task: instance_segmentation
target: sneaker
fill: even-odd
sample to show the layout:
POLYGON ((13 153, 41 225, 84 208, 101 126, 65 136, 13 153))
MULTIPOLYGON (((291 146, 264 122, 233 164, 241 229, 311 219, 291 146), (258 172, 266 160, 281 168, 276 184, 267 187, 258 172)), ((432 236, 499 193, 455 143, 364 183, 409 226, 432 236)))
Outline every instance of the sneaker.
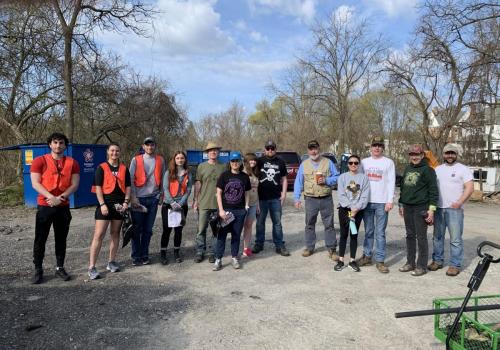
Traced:
POLYGON ((456 267, 450 266, 447 271, 446 274, 448 276, 453 277, 457 276, 460 272, 460 269, 456 267))
POLYGON ((35 274, 32 283, 35 284, 39 284, 43 283, 43 269, 39 268, 38 268, 36 269, 35 270, 35 274))
POLYGON ((307 257, 311 256, 314 252, 314 250, 312 249, 307 249, 307 248, 303 250, 302 255, 303 257, 307 257))
POLYGON ((422 268, 418 268, 418 267, 414 269, 411 273, 412 276, 421 276, 427 273, 426 269, 422 268))
POLYGON ((150 261, 149 257, 145 257, 143 258, 142 259, 142 263, 143 265, 147 265, 151 264, 151 259, 150 261))
POLYGON ((94 280, 99 278, 100 276, 99 272, 97 270, 94 266, 88 270, 88 275, 91 280, 94 280))
POLYGON ((160 261, 162 265, 167 265, 168 263, 167 255, 166 254, 166 250, 161 250, 160 253, 160 261))
POLYGON ((330 259, 334 261, 339 261, 339 257, 337 253, 335 248, 331 248, 329 249, 328 250, 328 254, 330 259))
POLYGON ((138 258, 134 258, 132 262, 133 267, 134 266, 138 266, 142 265, 142 259, 138 258))
POLYGON ((233 257, 232 260, 232 265, 234 269, 240 269, 241 267, 241 266, 239 262, 237 257, 233 257))
POLYGON ((201 263, 203 260, 203 254, 198 254, 198 252, 195 256, 194 261, 196 263, 201 263))
POLYGON ((177 263, 181 263, 183 261, 180 255, 180 253, 179 249, 174 249, 174 258, 176 262, 177 263))
POLYGON ((401 272, 409 272, 415 270, 415 267, 413 265, 406 263, 406 264, 399 268, 398 270, 401 272))
POLYGON ((121 271, 120 270, 120 268, 118 264, 114 261, 109 261, 106 268, 109 271, 113 273, 121 271))
POLYGON ((358 266, 368 266, 372 265, 372 258, 364 255, 363 254, 361 258, 357 260, 358 266))
POLYGON ((64 267, 59 267, 57 268, 56 269, 55 276, 59 277, 60 278, 64 281, 68 281, 72 278, 71 277, 65 270, 64 267))
POLYGON ((344 262, 339 260, 335 266, 334 265, 334 270, 337 271, 342 271, 344 268, 345 267, 344 262))
POLYGON ((215 263, 215 259, 216 260, 214 256, 215 255, 208 255, 208 262, 211 263, 215 263))
POLYGON ((428 270, 431 271, 437 271, 439 269, 443 268, 443 264, 440 264, 434 261, 432 261, 432 263, 427 266, 428 270))
POLYGON ((214 263, 213 270, 214 271, 218 271, 222 269, 222 260, 220 259, 216 259, 214 263))
POLYGON ((244 248, 242 256, 243 255, 245 257, 252 257, 253 254, 251 249, 247 247, 248 248, 244 248))
POLYGON ((259 245, 256 244, 256 246, 255 244, 252 250, 252 253, 257 254, 262 251, 263 251, 263 246, 259 245))
POLYGON ((282 256, 290 256, 290 254, 286 248, 287 247, 283 246, 280 248, 276 248, 276 253, 281 255, 282 256))
POLYGON ((353 260, 354 261, 349 262, 348 266, 354 271, 356 272, 360 272, 360 269, 357 263, 353 260))
POLYGON ((384 273, 389 273, 389 268, 386 266, 385 266, 384 262, 377 262, 376 264, 376 268, 377 268, 379 272, 384 273))

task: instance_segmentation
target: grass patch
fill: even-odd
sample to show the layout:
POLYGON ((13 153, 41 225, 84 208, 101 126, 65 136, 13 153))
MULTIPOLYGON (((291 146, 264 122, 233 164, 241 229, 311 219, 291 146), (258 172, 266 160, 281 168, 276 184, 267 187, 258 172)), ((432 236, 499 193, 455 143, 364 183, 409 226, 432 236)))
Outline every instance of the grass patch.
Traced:
POLYGON ((15 185, 10 185, 1 189, 0 190, 0 207, 4 208, 17 206, 23 204, 23 186, 20 184, 13 184, 15 185))

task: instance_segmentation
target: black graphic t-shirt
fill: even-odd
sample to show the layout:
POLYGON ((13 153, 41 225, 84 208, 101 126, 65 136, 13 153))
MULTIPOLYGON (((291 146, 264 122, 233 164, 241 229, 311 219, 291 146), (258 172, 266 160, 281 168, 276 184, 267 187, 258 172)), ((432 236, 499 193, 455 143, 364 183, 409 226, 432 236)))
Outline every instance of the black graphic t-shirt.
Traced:
POLYGON ((276 199, 281 197, 281 178, 287 175, 287 171, 285 163, 282 159, 276 156, 272 158, 264 156, 257 160, 257 165, 259 180, 258 192, 259 200, 263 200, 276 199))
POLYGON ((224 209, 245 209, 245 192, 251 190, 251 186, 250 179, 248 175, 242 172, 235 174, 228 170, 221 174, 217 182, 217 188, 220 188, 222 191, 222 203, 224 209))

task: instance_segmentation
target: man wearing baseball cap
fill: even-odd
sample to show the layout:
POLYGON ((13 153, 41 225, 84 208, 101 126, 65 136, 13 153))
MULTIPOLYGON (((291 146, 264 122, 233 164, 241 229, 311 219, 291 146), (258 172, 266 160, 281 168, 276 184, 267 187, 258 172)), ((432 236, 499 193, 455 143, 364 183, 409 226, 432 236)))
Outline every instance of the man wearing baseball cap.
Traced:
POLYGON ((370 201, 364 211, 363 215, 363 219, 365 227, 365 236, 363 246, 363 255, 358 261, 359 266, 372 265, 372 254, 375 260, 378 271, 382 273, 388 273, 390 269, 384 264, 386 245, 386 237, 385 233, 388 220, 388 216, 389 212, 393 207, 395 184, 395 169, 394 162, 390 159, 383 156, 385 147, 384 138, 377 136, 372 139, 370 150, 371 156, 362 160, 362 167, 369 180, 370 188, 370 201), (373 252, 374 243, 375 248, 373 252))
POLYGON ((449 276, 457 276, 460 272, 463 260, 463 241, 462 237, 463 233, 464 220, 463 205, 468 199, 474 191, 473 182, 473 174, 471 169, 456 161, 459 154, 459 148, 452 144, 446 144, 443 151, 444 164, 440 165, 436 168, 436 172, 439 191, 439 198, 438 207, 435 215, 432 262, 427 268, 431 271, 435 271, 442 268, 444 264, 444 241, 446 228, 448 228, 450 239, 450 258, 449 267, 446 273, 449 276))
POLYGON ((197 264, 203 261, 205 253, 207 252, 209 263, 215 263, 215 252, 216 238, 213 236, 207 239, 207 230, 211 214, 217 212, 218 206, 216 196, 216 186, 218 178, 225 170, 225 165, 219 162, 218 158, 221 147, 214 142, 209 142, 203 151, 207 153, 207 161, 200 164, 197 169, 196 177, 194 187, 193 208, 195 212, 198 212, 198 231, 196 237, 196 254, 194 260, 197 264))
POLYGON ((252 252, 256 254, 263 250, 265 237, 265 220, 269 211, 272 222, 272 235, 276 253, 286 257, 290 255, 284 244, 283 237, 283 231, 281 221, 282 211, 282 207, 286 198, 287 188, 287 171, 285 162, 280 158, 276 156, 276 145, 274 141, 269 140, 264 144, 265 154, 257 160, 257 168, 259 179, 258 191, 260 214, 257 220, 255 245, 252 252))

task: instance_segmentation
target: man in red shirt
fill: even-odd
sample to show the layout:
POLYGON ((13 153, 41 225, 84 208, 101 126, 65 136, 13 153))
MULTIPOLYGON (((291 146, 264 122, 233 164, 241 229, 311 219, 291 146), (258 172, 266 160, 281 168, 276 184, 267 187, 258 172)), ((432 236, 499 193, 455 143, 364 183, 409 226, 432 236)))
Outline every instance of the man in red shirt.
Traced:
POLYGON ((34 159, 30 168, 32 186, 34 190, 38 192, 36 221, 35 226, 35 236, 33 254, 35 269, 34 284, 39 284, 43 282, 43 262, 45 251, 45 246, 50 230, 52 225, 54 230, 56 260, 57 264, 55 275, 67 282, 70 278, 64 268, 64 263, 66 251, 66 242, 72 216, 69 209, 69 196, 77 190, 80 179, 80 168, 78 162, 72 158, 64 155, 68 142, 67 136, 60 133, 53 133, 48 137, 47 142, 51 150, 51 154, 45 154, 34 159))

